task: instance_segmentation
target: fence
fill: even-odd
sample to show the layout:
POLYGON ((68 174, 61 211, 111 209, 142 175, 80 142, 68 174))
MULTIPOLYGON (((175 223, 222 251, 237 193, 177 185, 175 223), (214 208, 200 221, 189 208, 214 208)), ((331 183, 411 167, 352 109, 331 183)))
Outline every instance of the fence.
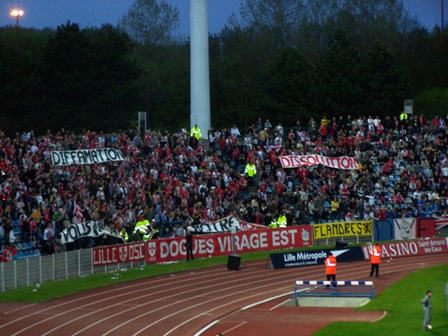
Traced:
MULTIPOLYGON (((146 258, 131 261, 116 263, 111 263, 101 266, 94 266, 94 249, 81 249, 78 250, 49 255, 29 257, 8 262, 0 262, 0 291, 4 291, 34 285, 38 283, 50 282, 55 281, 101 273, 107 273, 125 268, 131 268, 146 265, 146 258)), ((347 235, 321 239, 313 239, 313 246, 323 245, 330 246, 334 244, 338 247, 345 247, 347 243, 368 243, 374 240, 373 235, 357 236, 351 237, 347 235)), ((381 236, 385 240, 390 240, 398 238, 394 232, 394 227, 391 222, 386 228, 382 230, 389 234, 381 236)), ((446 227, 437 232, 446 237, 447 228, 446 227)), ((373 232, 380 232, 380 226, 375 224, 373 232)), ((421 238, 420 234, 413 225, 414 234, 421 238)), ((350 222, 338 223, 345 228, 350 222)), ((395 222, 400 221, 404 221, 406 219, 395 219, 395 222)), ((396 251, 391 251, 389 255, 395 255, 396 251)), ((307 232, 307 236, 312 234, 307 232)), ((404 239, 401 236, 399 240, 404 239)))
POLYGON ((5 263, 0 263, 0 285, 1 291, 5 291, 42 283, 68 279, 75 277, 82 277, 94 274, 104 273, 108 273, 122 268, 135 267, 145 263, 146 261, 122 263, 97 267, 93 267, 93 249, 83 249, 74 251, 64 252, 56 254, 25 258, 5 263))

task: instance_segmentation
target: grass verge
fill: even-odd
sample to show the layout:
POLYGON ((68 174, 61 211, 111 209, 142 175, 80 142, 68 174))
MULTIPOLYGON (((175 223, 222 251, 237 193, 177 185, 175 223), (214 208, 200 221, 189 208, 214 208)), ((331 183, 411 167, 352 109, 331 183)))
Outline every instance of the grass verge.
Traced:
POLYGON ((416 271, 390 287, 381 292, 375 299, 365 306, 358 308, 360 310, 376 310, 387 311, 386 317, 374 323, 333 323, 313 335, 318 336, 324 336, 328 335, 337 336, 364 335, 384 335, 391 336, 414 335, 422 335, 426 334, 437 335, 448 335, 447 298, 445 295, 445 286, 448 280, 448 269, 447 265, 443 265, 416 271), (433 305, 432 314, 432 325, 434 329, 430 332, 426 332, 422 330, 423 313, 422 306, 420 302, 429 288, 433 291, 432 303, 433 305))

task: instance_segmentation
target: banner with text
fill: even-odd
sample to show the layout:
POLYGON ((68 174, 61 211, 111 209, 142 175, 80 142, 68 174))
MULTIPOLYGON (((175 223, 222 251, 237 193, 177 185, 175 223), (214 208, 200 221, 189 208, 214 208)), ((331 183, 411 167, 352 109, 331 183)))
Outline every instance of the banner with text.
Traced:
POLYGON ((140 242, 138 243, 133 243, 100 247, 95 247, 93 250, 93 266, 101 266, 120 263, 131 262, 137 262, 141 261, 145 259, 145 242, 140 242))
POLYGON ((270 254, 271 261, 274 269, 283 268, 298 267, 319 265, 324 264, 324 262, 330 252, 335 256, 337 262, 359 261, 364 259, 364 254, 360 246, 343 249, 327 249, 307 251, 288 252, 282 253, 270 254))
POLYGON ((368 236, 372 236, 373 232, 373 221, 369 220, 370 221, 363 221, 341 222, 336 222, 321 224, 313 224, 313 239, 323 239, 337 237, 345 237, 368 236))
MULTIPOLYGON (((448 253, 447 244, 447 240, 444 238, 433 238, 431 239, 405 241, 385 243, 380 245, 382 249, 382 258, 408 257, 412 256, 421 255, 441 253, 448 253)), ((363 248, 365 259, 369 259, 369 253, 370 245, 364 245, 363 248)))
POLYGON ((343 169, 348 170, 359 169, 358 165, 355 158, 351 157, 344 156, 340 157, 328 157, 320 155, 290 155, 286 156, 281 156, 279 158, 283 168, 297 168, 303 166, 314 166, 320 164, 329 167, 337 169, 343 169))
POLYGON ((237 231, 242 231, 253 230, 262 227, 268 229, 266 226, 248 223, 243 221, 239 221, 236 217, 232 216, 228 216, 217 221, 206 224, 201 224, 193 225, 189 226, 190 231, 200 234, 221 233, 227 232, 231 232, 233 227, 237 231))
POLYGON ((54 166, 62 166, 74 164, 79 164, 81 165, 102 163, 114 161, 121 161, 125 159, 121 151, 122 150, 111 148, 106 148, 102 149, 87 149, 83 150, 61 151, 51 151, 51 161, 54 166))
MULTIPOLYGON (((276 250, 308 246, 312 246, 312 233, 310 224, 292 227, 276 229, 240 231, 233 235, 230 233, 194 236, 193 241, 193 253, 195 257, 200 258, 231 254, 235 252, 236 254, 268 250, 276 250), (233 245, 233 237, 236 241, 233 245), (232 250, 235 244, 235 251, 232 250)), ((186 258, 185 238, 169 238, 152 240, 147 242, 146 259, 148 263, 167 262, 186 258)))
POLYGON ((98 222, 90 221, 88 222, 79 223, 75 224, 75 223, 71 224, 65 229, 61 233, 61 243, 65 244, 73 242, 78 239, 84 237, 97 237, 106 234, 110 236, 113 236, 120 240, 124 240, 120 235, 113 233, 107 229, 100 229, 96 223, 98 222))

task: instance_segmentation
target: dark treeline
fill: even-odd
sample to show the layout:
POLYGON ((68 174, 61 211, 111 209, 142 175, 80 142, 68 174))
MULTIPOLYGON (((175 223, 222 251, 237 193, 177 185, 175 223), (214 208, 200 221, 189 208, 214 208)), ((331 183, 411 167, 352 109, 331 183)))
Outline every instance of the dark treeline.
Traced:
MULTIPOLYGON (((311 117, 350 115, 398 115, 403 109, 403 99, 414 99, 414 112, 429 115, 448 113, 448 30, 437 27, 429 31, 407 14, 399 0, 360 1, 356 0, 276 0, 272 1, 246 0, 241 6, 239 15, 232 17, 219 34, 211 35, 209 40, 210 60, 212 124, 215 128, 228 127, 236 122, 243 130, 261 116, 288 126, 298 120, 305 122, 311 117)), ((148 39, 149 30, 134 35, 129 27, 105 25, 99 28, 80 28, 78 24, 68 22, 55 30, 47 29, 42 30, 7 27, 0 28, 0 129, 11 135, 17 130, 33 130, 37 132, 60 129, 105 131, 124 130, 136 126, 137 111, 148 111, 150 128, 176 130, 189 125, 190 101, 189 44, 187 39, 179 37, 148 39), (140 36, 133 41, 130 36, 140 36)), ((127 15, 125 23, 132 22, 132 15, 127 15)))

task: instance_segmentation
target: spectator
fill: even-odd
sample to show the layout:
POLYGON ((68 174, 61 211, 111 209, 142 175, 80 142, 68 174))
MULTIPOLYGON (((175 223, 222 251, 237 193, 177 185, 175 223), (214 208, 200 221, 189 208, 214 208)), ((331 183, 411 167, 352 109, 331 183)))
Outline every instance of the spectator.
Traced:
POLYGON ((193 236, 191 230, 189 229, 187 229, 185 238, 186 238, 185 246, 186 248, 186 261, 194 260, 193 248, 194 248, 193 236))
POLYGON ((52 254, 54 252, 53 245, 54 231, 52 228, 51 224, 47 224, 47 226, 44 231, 43 234, 43 242, 42 253, 48 254, 52 254))
POLYGON ((235 138, 241 137, 239 136, 241 135, 239 130, 237 126, 234 124, 231 128, 230 130, 230 134, 235 138))
POLYGON ((5 234, 4 223, 2 222, 0 222, 0 247, 4 245, 6 243, 5 234))
POLYGON ((9 245, 12 245, 16 244, 17 241, 15 233, 13 228, 12 228, 9 233, 9 245))

